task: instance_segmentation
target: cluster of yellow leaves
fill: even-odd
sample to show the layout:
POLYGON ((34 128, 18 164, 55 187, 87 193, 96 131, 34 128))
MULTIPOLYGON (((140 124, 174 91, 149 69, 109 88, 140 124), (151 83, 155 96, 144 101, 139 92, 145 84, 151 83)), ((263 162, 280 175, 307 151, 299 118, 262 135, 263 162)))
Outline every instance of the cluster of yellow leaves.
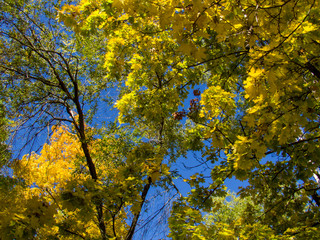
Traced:
MULTIPOLYGON (((241 121, 241 126, 244 130, 235 134, 225 122, 233 113, 223 114, 224 109, 219 106, 225 103, 226 98, 221 96, 226 90, 218 91, 210 94, 210 100, 205 92, 218 86, 209 87, 202 95, 201 103, 203 107, 202 115, 208 118, 213 117, 206 132, 204 137, 211 137, 213 146, 232 150, 232 154, 228 155, 235 168, 250 170, 253 166, 252 159, 260 160, 270 147, 277 145, 284 146, 296 141, 308 129, 312 129, 315 123, 311 123, 317 118, 314 113, 317 106, 317 97, 319 80, 308 80, 316 77, 312 74, 305 77, 306 69, 311 59, 315 59, 315 49, 319 49, 317 42, 319 38, 319 24, 315 23, 319 13, 317 8, 320 4, 316 1, 265 1, 261 3, 254 1, 240 1, 238 7, 228 8, 233 1, 227 1, 222 3, 224 10, 220 12, 220 21, 215 24, 219 25, 224 21, 229 21, 232 31, 225 29, 225 33, 220 32, 229 40, 227 44, 248 48, 248 60, 246 64, 247 72, 246 76, 238 76, 244 79, 243 83, 244 89, 243 96, 249 104, 246 113, 241 121), (218 116, 222 116, 222 122, 218 116)), ((228 81, 228 88, 239 81, 233 82, 228 81)), ((237 101, 241 100, 241 93, 236 94, 237 101)), ((220 31, 217 27, 215 30, 219 39, 220 31)), ((318 67, 318 62, 314 60, 310 62, 318 67)), ((222 85, 219 82, 214 84, 222 85)))
POLYGON ((234 99, 236 95, 232 93, 228 92, 224 90, 219 86, 212 86, 205 90, 201 96, 201 99, 200 104, 204 106, 201 111, 200 115, 201 117, 205 117, 207 119, 217 119, 232 115, 235 109, 235 101, 234 99))
POLYGON ((256 163, 257 165, 256 159, 262 159, 265 155, 265 153, 267 149, 266 145, 262 142, 257 141, 252 139, 248 139, 248 137, 240 136, 238 136, 238 140, 233 144, 233 152, 229 156, 230 161, 234 161, 234 167, 237 169, 249 170, 253 168, 256 163))
MULTIPOLYGON (((152 122, 155 127, 166 117, 176 111, 183 100, 178 89, 187 82, 188 74, 185 63, 189 61, 191 56, 200 59, 205 58, 205 49, 200 50, 191 42, 180 48, 172 36, 177 31, 184 31, 183 21, 178 20, 172 25, 173 31, 161 30, 161 23, 169 16, 161 14, 168 11, 174 13, 169 19, 175 19, 176 5, 180 5, 180 1, 129 1, 100 1, 99 4, 84 0, 76 6, 66 6, 60 12, 60 19, 65 22, 70 19, 74 22, 68 25, 73 27, 75 31, 89 31, 87 26, 91 26, 93 30, 103 25, 102 30, 108 40, 106 47, 105 66, 109 74, 105 78, 112 79, 116 78, 120 83, 124 82, 125 89, 116 103, 116 107, 119 111, 119 122, 132 124, 152 122), (100 12, 102 16, 108 15, 103 24, 101 19, 91 21, 92 17, 96 12, 100 12), (183 59, 181 54, 186 51, 190 56, 183 59), (91 24, 91 22, 99 22, 99 26, 91 24), (179 25, 179 30, 174 29, 179 25)), ((210 4, 207 0, 205 4, 210 4)))
MULTIPOLYGON (((18 184, 9 192, 1 192, 1 198, 2 210, 0 213, 2 238, 7 239, 12 235, 16 239, 21 239, 32 238, 36 232, 37 239, 46 239, 54 236, 60 239, 74 239, 74 236, 79 235, 85 238, 93 239, 100 236, 100 231, 96 220, 95 199, 100 198, 105 198, 107 208, 109 205, 108 200, 111 206, 117 201, 117 196, 109 195, 104 182, 92 180, 86 166, 80 143, 76 135, 72 134, 65 126, 54 127, 49 144, 45 144, 39 155, 35 153, 25 156, 13 165, 14 175, 14 179, 21 179, 22 184, 18 184)), ((114 167, 113 163, 109 164, 104 158, 104 163, 97 160, 103 158, 101 139, 91 144, 91 153, 97 164, 99 174, 107 178, 114 167)), ((118 213, 119 217, 115 222, 116 230, 119 234, 123 234, 126 230, 126 224, 122 221, 127 216, 121 211, 118 213)), ((113 234, 113 230, 111 226, 107 228, 107 232, 111 237, 113 234)), ((111 216, 105 215, 105 221, 112 221, 111 216)))
MULTIPOLYGON (((75 159, 83 157, 83 153, 79 142, 76 137, 67 130, 66 127, 58 127, 53 133, 51 140, 51 144, 45 144, 42 149, 39 155, 34 153, 30 155, 26 155, 20 160, 19 160, 14 168, 15 177, 23 178, 28 186, 38 186, 30 190, 35 192, 36 195, 41 193, 36 191, 44 191, 45 189, 49 189, 53 191, 56 189, 65 188, 68 181, 73 178, 73 174, 78 167, 76 164, 75 159)), ((84 176, 79 177, 83 179, 84 176)))
MULTIPOLYGON (((318 37, 319 27, 308 20, 318 3, 311 1, 299 2, 297 6, 294 6, 295 2, 291 1, 286 4, 282 3, 281 7, 276 7, 272 10, 261 6, 261 10, 256 13, 258 20, 257 25, 253 30, 263 39, 267 39, 269 43, 255 46, 251 49, 249 54, 250 58, 248 65, 248 75, 244 82, 245 92, 245 97, 254 104, 247 110, 247 114, 244 118, 248 125, 256 129, 251 136, 251 141, 260 143, 262 138, 265 146, 276 140, 281 146, 297 140, 304 130, 309 129, 312 125, 311 121, 317 117, 311 113, 317 104, 314 100, 313 92, 310 91, 310 85, 318 85, 318 82, 310 82, 299 71, 295 71, 295 68, 308 65, 309 57, 318 46, 314 42, 318 37), (277 21, 278 26, 277 28, 273 20, 260 16, 261 11, 272 15, 277 13, 280 17, 277 21), (299 10, 298 16, 293 16, 289 9, 295 7, 299 10), (309 53, 305 53, 305 48, 311 49, 309 53), (271 33, 271 37, 266 35, 271 33)), ((247 143, 243 140, 243 144, 236 149, 244 149, 247 143)), ((261 150, 266 150, 264 146, 261 150)), ((260 157, 264 156, 261 152, 260 157)))
POLYGON ((54 127, 50 144, 45 144, 39 155, 34 153, 25 156, 14 164, 13 168, 15 179, 23 179, 24 187, 18 185, 14 190, 18 195, 4 197, 12 202, 4 207, 5 211, 0 215, 7 214, 6 218, 8 222, 1 225, 3 236, 6 240, 9 236, 13 236, 17 239, 31 238, 37 230, 37 238, 46 238, 50 236, 59 236, 63 239, 69 239, 68 237, 64 238, 63 230, 67 230, 76 232, 83 228, 82 235, 93 236, 100 233, 95 223, 90 218, 84 221, 83 215, 79 215, 77 211, 69 211, 62 207, 66 204, 61 197, 61 192, 68 190, 71 181, 85 181, 89 178, 87 174, 74 174, 80 168, 77 159, 81 159, 83 155, 80 148, 80 144, 76 136, 70 133, 64 125, 59 127, 54 127), (70 227, 59 229, 59 224, 71 224, 70 227), (16 207, 9 209, 8 205, 16 207), (14 204, 15 200, 19 202, 14 204))

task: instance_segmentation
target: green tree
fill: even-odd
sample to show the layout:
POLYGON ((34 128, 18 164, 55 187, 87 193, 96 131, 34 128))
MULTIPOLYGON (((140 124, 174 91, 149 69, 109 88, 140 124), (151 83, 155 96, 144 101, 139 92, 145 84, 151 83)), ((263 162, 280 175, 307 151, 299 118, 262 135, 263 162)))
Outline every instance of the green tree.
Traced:
POLYGON ((263 206, 257 205, 251 197, 243 197, 237 196, 233 193, 228 192, 225 197, 212 197, 212 208, 207 214, 203 214, 198 221, 201 220, 198 224, 193 225, 191 220, 189 225, 183 224, 177 226, 175 221, 173 220, 170 236, 174 239, 215 239, 219 240, 248 239, 287 239, 291 236, 285 235, 277 236, 272 228, 263 222, 264 211, 263 210, 263 206), (187 238, 185 233, 179 236, 179 232, 189 232, 189 236, 187 238))
MULTIPOLYGON (((56 8, 62 5, 60 1, 53 2, 49 1, 1 1, 1 64, 0 62, 2 84, 7 91, 5 104, 9 110, 8 116, 15 120, 16 130, 27 129, 25 137, 33 142, 41 132, 60 122, 67 122, 72 123, 79 137, 92 179, 97 180, 97 172, 88 148, 89 137, 85 130, 85 123, 90 117, 88 107, 94 112, 95 98, 100 94, 87 86, 91 78, 100 77, 92 69, 86 70, 87 66, 95 65, 95 70, 99 70, 99 63, 87 58, 88 61, 84 61, 80 49, 79 43, 81 39, 74 38, 56 19, 56 8)), ((102 215, 102 203, 96 202, 101 233, 105 236, 105 228, 102 215)))
POLYGON ((10 158, 10 153, 9 148, 6 142, 9 136, 9 121, 6 116, 6 112, 5 107, 0 101, 0 157, 0 169, 7 164, 10 158))
MULTIPOLYGON (((193 226, 191 220, 188 228, 186 224, 178 225, 172 225, 170 236, 174 239, 236 239, 275 239, 274 231, 268 225, 264 225, 262 220, 263 212, 263 207, 255 204, 253 200, 249 197, 242 198, 232 193, 228 192, 226 196, 222 197, 212 197, 212 208, 208 213, 201 216, 201 222, 193 226), (190 235, 186 238, 186 234, 179 235, 182 231, 189 232, 190 235)), ((283 235, 283 239, 286 239, 283 235)))
POLYGON ((212 212, 205 216, 205 223, 209 228, 213 232, 214 232, 213 236, 218 236, 223 239, 224 237, 228 237, 232 239, 240 237, 241 233, 245 232, 247 227, 256 224, 260 216, 263 212, 263 208, 259 205, 255 205, 251 198, 249 197, 242 198, 238 197, 233 193, 229 193, 224 197, 218 197, 213 199, 213 205, 212 212))
MULTIPOLYGON (((133 135, 129 132, 111 124, 111 129, 106 125, 99 129, 88 127, 103 100, 110 100, 106 94, 110 91, 117 91, 112 81, 107 78, 106 71, 102 66, 106 40, 99 35, 89 36, 75 35, 57 20, 57 9, 69 2, 59 1, 1 1, 1 59, 0 66, 2 87, 7 90, 3 101, 8 110, 8 116, 16 123, 13 127, 18 137, 23 136, 27 142, 21 142, 23 148, 31 142, 31 150, 35 150, 34 142, 37 136, 52 135, 37 153, 31 152, 20 160, 12 160, 10 164, 14 171, 14 178, 9 177, 14 183, 11 187, 5 188, 1 196, 3 206, 1 232, 3 238, 15 238, 19 239, 34 238, 42 239, 55 238, 72 239, 76 238, 103 239, 132 239, 149 190, 161 177, 169 174, 167 165, 162 162, 165 150, 153 142, 159 142, 158 138, 149 143, 138 139, 143 137, 143 129, 137 129, 133 135), (70 127, 63 131, 58 128, 66 124, 70 127), (46 231, 48 226, 52 226, 51 231, 46 231), (16 208, 9 208, 12 203, 16 208), (58 188, 62 181, 63 185, 58 188)), ((109 111, 109 107, 99 110, 109 111)))
MULTIPOLYGON (((129 77, 124 79, 127 87, 117 104, 120 114, 120 119, 123 123, 136 124, 132 119, 145 119, 146 125, 162 118, 168 123, 170 119, 180 120, 186 115, 192 123, 185 130, 185 142, 180 147, 192 150, 203 147, 203 154, 208 162, 213 162, 211 174, 213 183, 204 188, 201 184, 206 180, 199 175, 192 177, 189 182, 194 189, 187 198, 182 200, 173 211, 174 221, 186 224, 188 217, 196 223, 201 220, 200 209, 207 210, 209 196, 222 196, 224 191, 224 180, 233 176, 240 180, 248 180, 249 186, 242 190, 242 194, 254 197, 256 203, 264 206, 266 224, 273 227, 276 234, 290 233, 297 238, 310 237, 318 232, 319 218, 318 191, 319 187, 312 177, 319 165, 319 73, 319 2, 312 0, 297 1, 293 0, 283 1, 230 0, 220 1, 100 1, 97 5, 84 0, 76 6, 65 6, 61 12, 61 19, 79 33, 98 28, 106 31, 106 37, 111 40, 113 36, 108 30, 113 27, 122 32, 133 31, 137 44, 130 43, 133 48, 131 55, 118 56, 122 67, 129 77), (156 73, 155 61, 148 61, 147 54, 162 61, 158 56, 164 56, 168 59, 180 56, 164 73, 168 76, 173 73, 178 77, 167 78, 160 87, 165 90, 165 94, 170 96, 164 109, 160 99, 164 93, 156 89, 157 78, 147 77, 148 85, 143 76, 156 73), (199 83, 207 84, 199 100, 194 99, 188 111, 178 111, 183 104, 186 95, 172 94, 182 88, 192 90, 199 83), (175 48, 170 48, 164 40, 160 40, 165 48, 160 51, 156 48, 143 46, 151 39, 164 39, 160 36, 168 36, 168 40, 174 44, 175 48), (142 102, 145 93, 152 91, 150 109, 148 108, 150 100, 142 102), (206 145, 200 144, 199 139, 210 142, 206 145), (172 102, 176 103, 172 109, 168 108, 172 102), (186 81, 181 81, 181 74, 186 81), (264 157, 273 156, 270 160, 264 157)), ((106 66, 117 66, 113 61, 118 58, 106 58, 106 66)), ((121 46, 124 34, 116 36, 121 46)), ((114 50, 110 48, 110 55, 114 50)))

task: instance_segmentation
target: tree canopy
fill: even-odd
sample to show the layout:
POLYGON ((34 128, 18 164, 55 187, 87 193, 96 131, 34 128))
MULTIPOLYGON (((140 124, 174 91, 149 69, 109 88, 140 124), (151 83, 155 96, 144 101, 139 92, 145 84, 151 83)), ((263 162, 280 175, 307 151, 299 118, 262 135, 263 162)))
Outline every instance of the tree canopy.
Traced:
POLYGON ((129 1, 125 0, 67 1, 0 0, 0 36, 1 110, 1 139, 16 139, 11 147, 12 157, 7 154, 1 166, 11 169, 0 178, 7 183, 1 192, 2 203, 0 234, 5 239, 131 239, 137 236, 137 230, 150 223, 165 209, 171 209, 167 219, 169 230, 161 236, 176 239, 236 239, 319 239, 320 211, 319 181, 320 151, 319 141, 320 109, 319 99, 320 79, 320 6, 317 0, 177 0, 129 1), (228 179, 236 179, 245 182, 231 202, 222 200, 228 196, 228 179), (166 192, 167 198, 155 215, 149 199, 160 197, 159 192, 166 192), (179 193, 179 179, 183 179, 192 191, 186 194, 179 193), (199 163, 199 168, 181 169, 184 161, 199 163), (29 153, 22 157, 14 154, 19 149, 28 147, 29 153), (116 116, 103 122, 98 119, 114 112, 116 116), (9 126, 2 131, 2 122, 9 126), (204 218, 209 212, 213 217, 204 218))

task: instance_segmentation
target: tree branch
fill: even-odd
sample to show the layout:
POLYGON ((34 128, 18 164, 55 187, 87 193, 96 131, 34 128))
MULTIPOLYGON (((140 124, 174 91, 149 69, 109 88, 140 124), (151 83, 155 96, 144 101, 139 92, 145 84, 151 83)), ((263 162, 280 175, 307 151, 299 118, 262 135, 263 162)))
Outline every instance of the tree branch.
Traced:
POLYGON ((151 177, 148 177, 148 183, 145 185, 141 195, 141 200, 142 198, 140 205, 140 211, 138 213, 134 214, 134 217, 129 230, 125 239, 127 240, 131 240, 135 231, 136 226, 141 212, 141 210, 145 202, 146 197, 152 183, 152 181, 151 177))

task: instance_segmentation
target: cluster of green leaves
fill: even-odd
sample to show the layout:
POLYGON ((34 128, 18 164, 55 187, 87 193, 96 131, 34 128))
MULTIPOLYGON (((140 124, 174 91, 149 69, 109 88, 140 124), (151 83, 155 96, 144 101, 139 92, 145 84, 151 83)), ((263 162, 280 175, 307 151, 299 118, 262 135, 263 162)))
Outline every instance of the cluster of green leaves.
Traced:
POLYGON ((9 136, 9 123, 10 123, 6 116, 6 113, 4 105, 0 102, 0 157, 0 168, 1 168, 6 165, 8 161, 10 158, 10 152, 7 144, 6 143, 7 140, 9 136))

